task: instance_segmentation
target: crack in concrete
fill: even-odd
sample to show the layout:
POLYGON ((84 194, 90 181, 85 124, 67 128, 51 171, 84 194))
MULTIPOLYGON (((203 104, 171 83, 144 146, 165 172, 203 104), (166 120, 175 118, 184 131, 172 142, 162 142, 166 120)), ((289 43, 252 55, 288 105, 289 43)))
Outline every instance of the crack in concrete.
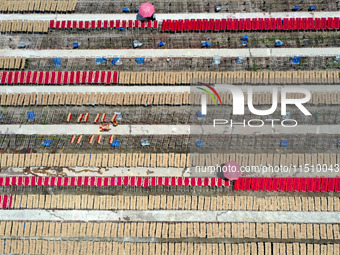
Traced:
POLYGON ((201 131, 202 136, 204 133, 204 129, 202 125, 200 125, 201 131))
POLYGON ((61 220, 61 221, 65 221, 65 219, 61 217, 54 213, 52 213, 54 212, 50 210, 46 210, 50 215, 55 217, 61 220))
POLYGON ((184 174, 185 176, 185 172, 186 174, 189 169, 190 172, 190 168, 186 167, 184 168, 183 169, 181 173, 182 178, 183 177, 185 177, 184 174))
POLYGON ((218 218, 222 215, 227 213, 229 211, 226 211, 218 213, 217 212, 215 220, 218 222, 219 221, 218 218))

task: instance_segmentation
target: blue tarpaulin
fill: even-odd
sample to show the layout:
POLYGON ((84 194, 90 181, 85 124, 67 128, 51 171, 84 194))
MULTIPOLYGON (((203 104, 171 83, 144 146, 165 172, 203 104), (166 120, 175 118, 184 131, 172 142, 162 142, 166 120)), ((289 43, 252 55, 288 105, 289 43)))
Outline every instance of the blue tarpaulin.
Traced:
POLYGON ((113 147, 117 147, 118 148, 120 144, 120 140, 114 140, 113 144, 112 142, 111 145, 113 147))
POLYGON ((212 43, 206 42, 202 42, 202 47, 208 47, 212 46, 212 43))
POLYGON ((27 112, 28 118, 28 120, 33 121, 36 116, 34 113, 35 112, 27 112))
POLYGON ((122 12, 127 13, 131 12, 129 11, 131 10, 127 7, 124 7, 122 11, 122 12))
POLYGON ((149 143, 148 139, 144 138, 145 139, 141 139, 141 146, 143 147, 150 146, 150 141, 149 143))
POLYGON ((241 57, 237 57, 235 61, 236 63, 240 64, 244 62, 245 58, 241 57))
POLYGON ((283 43, 279 40, 276 40, 275 42, 275 46, 278 47, 282 46, 283 43))
POLYGON ((200 118, 202 118, 206 116, 207 115, 202 114, 199 110, 197 113, 197 117, 200 118))
POLYGON ((165 46, 164 42, 163 41, 159 41, 158 44, 159 47, 165 46))
POLYGON ((60 67, 61 65, 61 59, 59 58, 53 58, 53 62, 55 67, 60 67))
POLYGON ((313 11, 317 9, 317 6, 313 5, 311 5, 309 9, 311 11, 313 11))
POLYGON ((281 147, 288 147, 288 140, 286 139, 281 139, 280 144, 281 147))
POLYGON ((248 36, 242 36, 241 41, 241 45, 246 46, 248 42, 248 36))
POLYGON ((145 59, 143 58, 136 58, 137 65, 138 64, 143 64, 145 59))
POLYGON ((104 63, 108 60, 107 59, 103 57, 101 58, 96 58, 96 64, 99 65, 104 63))
POLYGON ((52 142, 52 140, 50 139, 46 139, 45 141, 44 139, 43 146, 45 147, 49 147, 52 142))
POLYGON ((292 10, 294 11, 298 11, 300 8, 300 7, 296 5, 297 6, 294 6, 292 10))
POLYGON ((197 140, 196 143, 197 147, 203 147, 203 141, 201 140, 197 140))
POLYGON ((78 48, 79 47, 79 43, 78 42, 74 42, 73 44, 73 48, 78 48))
POLYGON ((115 65, 118 60, 120 59, 118 58, 113 58, 112 62, 111 60, 111 65, 115 65))
POLYGON ((294 56, 291 62, 294 64, 298 64, 300 62, 301 58, 300 56, 294 56))

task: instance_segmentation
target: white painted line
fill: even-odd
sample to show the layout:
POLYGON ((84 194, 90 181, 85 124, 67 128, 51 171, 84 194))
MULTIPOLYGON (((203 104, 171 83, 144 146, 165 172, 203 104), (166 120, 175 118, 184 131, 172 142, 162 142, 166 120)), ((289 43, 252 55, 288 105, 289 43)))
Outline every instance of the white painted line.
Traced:
POLYGON ((269 223, 273 222, 280 223, 322 223, 326 224, 333 223, 338 223, 340 220, 340 214, 337 212, 293 212, 289 211, 285 212, 267 211, 201 211, 179 210, 142 210, 144 211, 124 210, 109 211, 107 210, 51 210, 31 209, 29 210, 0 210, 0 221, 80 221, 84 222, 91 221, 101 222, 114 221, 124 221, 163 222, 254 222, 269 223))

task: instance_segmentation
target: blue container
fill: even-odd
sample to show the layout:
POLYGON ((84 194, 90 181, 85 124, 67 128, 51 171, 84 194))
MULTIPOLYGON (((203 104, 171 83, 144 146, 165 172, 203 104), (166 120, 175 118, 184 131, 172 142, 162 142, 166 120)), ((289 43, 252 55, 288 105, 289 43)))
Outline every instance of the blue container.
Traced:
POLYGON ((116 63, 119 59, 120 58, 113 58, 113 60, 111 62, 112 65, 115 65, 116 63))
POLYGON ((202 140, 197 140, 196 143, 197 147, 203 147, 203 145, 204 145, 202 140))
POLYGON ((52 142, 52 140, 50 139, 46 139, 48 140, 44 140, 43 145, 45 147, 49 147, 52 142))
POLYGON ((248 43, 248 41, 242 40, 241 43, 242 46, 246 46, 248 43))
POLYGON ((212 43, 206 42, 202 42, 202 47, 208 47, 212 46, 212 43))
POLYGON ((36 116, 34 113, 35 112, 27 112, 28 118, 28 120, 33 121, 36 116))
POLYGON ((291 62, 294 64, 298 64, 300 62, 301 58, 300 56, 294 56, 291 62))
POLYGON ((101 58, 96 58, 96 64, 99 65, 104 63, 108 60, 107 59, 103 57, 101 58))
POLYGON ((130 9, 128 7, 124 7, 122 11, 124 13, 130 13, 130 9))
POLYGON ((145 59, 143 58, 136 58, 137 65, 138 64, 143 64, 145 59))
POLYGON ((199 118, 203 118, 207 115, 202 114, 199 110, 197 113, 197 117, 199 118))
POLYGON ((61 65, 61 59, 59 58, 53 58, 53 62, 55 67, 60 67, 61 65))
POLYGON ((275 46, 278 47, 282 46, 283 43, 279 40, 278 39, 275 43, 275 46))
POLYGON ((288 147, 288 140, 286 139, 281 139, 280 144, 281 147, 288 147))
POLYGON ((111 145, 112 147, 116 147, 119 148, 120 142, 120 140, 114 140, 113 144, 112 142, 111 145))
POLYGON ((241 57, 237 57, 235 61, 237 64, 242 64, 245 60, 245 58, 241 57))
POLYGON ((309 8, 310 11, 313 11, 317 9, 317 6, 313 5, 312 4, 309 8))
POLYGON ((298 11, 300 8, 300 7, 296 5, 297 6, 294 6, 292 10, 294 11, 298 11))

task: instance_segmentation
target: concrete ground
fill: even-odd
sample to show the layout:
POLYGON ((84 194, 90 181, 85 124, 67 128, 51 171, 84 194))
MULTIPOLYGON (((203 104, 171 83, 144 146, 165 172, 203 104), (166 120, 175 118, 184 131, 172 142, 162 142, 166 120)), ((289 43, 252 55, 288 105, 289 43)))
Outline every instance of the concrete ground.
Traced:
MULTIPOLYGON (((321 12, 316 12, 262 12, 250 13, 246 12, 240 13, 183 13, 161 14, 156 12, 156 18, 159 22, 165 19, 212 19, 235 18, 307 18, 338 17, 340 16, 339 12, 321 12)), ((4 14, 0 15, 0 20, 45 20, 55 20, 59 21, 66 20, 136 20, 136 14, 134 13, 129 14, 123 13, 119 14, 115 13, 101 14, 80 14, 74 13, 76 14, 4 14)))
POLYGON ((155 58, 160 57, 166 58, 171 57, 236 57, 291 57, 296 56, 309 57, 318 56, 332 57, 340 55, 340 47, 331 47, 327 48, 270 48, 234 49, 209 49, 205 48, 199 49, 142 49, 102 49, 88 50, 84 49, 68 50, 56 50, 52 49, 44 50, 22 50, 14 49, 16 50, 0 49, 0 57, 14 57, 37 58, 53 58, 57 57, 62 58, 93 58, 104 57, 109 58, 118 57, 122 58, 151 57, 155 58))
MULTIPOLYGON (((167 168, 161 167, 154 168, 150 167, 111 167, 113 168, 107 167, 103 168, 99 167, 70 167, 64 168, 57 167, 59 175, 61 171, 68 177, 77 176, 111 177, 116 176, 152 177, 155 176, 160 177, 191 177, 189 169, 170 167, 167 168)), ((0 174, 0 176, 18 175, 22 175, 26 168, 14 167, 7 168, 3 168, 0 174)), ((46 176, 48 173, 52 176, 56 174, 56 171, 54 167, 48 167, 50 168, 43 167, 45 174, 40 173, 41 168, 37 167, 31 167, 30 172, 35 174, 35 176, 46 176)), ((215 177, 215 174, 208 174, 207 177, 215 177)), ((27 176, 32 176, 30 175, 24 175, 27 176)))
POLYGON ((271 128, 271 122, 265 123, 267 124, 260 128, 241 125, 230 127, 230 124, 221 125, 214 127, 211 125, 198 126, 182 125, 120 125, 106 132, 99 132, 99 124, 97 125, 71 124, 67 125, 0 125, 0 134, 34 135, 90 135, 94 134, 117 135, 177 135, 200 134, 240 134, 244 135, 257 134, 333 134, 339 134, 340 125, 299 125, 295 127, 282 127, 279 120, 271 128))
POLYGON ((99 128, 101 124, 95 125, 75 125, 71 124, 69 125, 0 125, 0 134, 38 134, 53 135, 60 134, 64 135, 83 134, 102 134, 109 135, 107 134, 120 135, 149 135, 154 134, 165 135, 188 134, 190 133, 190 129, 189 125, 120 125, 114 128, 111 125, 111 130, 106 132, 100 132, 99 128))
MULTIPOLYGON (((204 177, 213 178, 221 176, 214 171, 210 171, 204 168, 197 167, 185 168, 178 168, 170 167, 172 168, 156 167, 125 167, 127 168, 119 167, 106 168, 94 167, 69 167, 65 168, 55 167, 31 167, 29 172, 34 174, 34 176, 54 176, 58 171, 58 175, 62 173, 69 177, 76 176, 102 177, 123 176, 146 177, 160 176, 165 177, 204 177), (44 170, 44 174, 40 173, 42 168, 44 170)), ((323 177, 332 178, 339 177, 338 172, 332 171, 323 171, 319 172, 310 170, 308 173, 304 168, 290 168, 277 172, 269 170, 245 172, 240 176, 245 177, 267 177, 271 178, 278 177, 284 178, 289 177, 299 177, 312 178, 323 177)), ((27 168, 14 167, 2 168, 0 176, 18 175, 22 176, 24 172, 27 172, 27 168)), ((33 176, 32 174, 28 174, 24 176, 33 176)))
POLYGON ((297 212, 255 211, 199 211, 169 210, 147 210, 143 211, 123 210, 110 211, 102 210, 45 210, 33 209, 31 210, 0 210, 0 221, 75 221, 94 221, 98 222, 105 221, 134 221, 153 222, 157 221, 166 222, 236 222, 285 223, 338 223, 340 220, 340 216, 339 212, 297 212))

